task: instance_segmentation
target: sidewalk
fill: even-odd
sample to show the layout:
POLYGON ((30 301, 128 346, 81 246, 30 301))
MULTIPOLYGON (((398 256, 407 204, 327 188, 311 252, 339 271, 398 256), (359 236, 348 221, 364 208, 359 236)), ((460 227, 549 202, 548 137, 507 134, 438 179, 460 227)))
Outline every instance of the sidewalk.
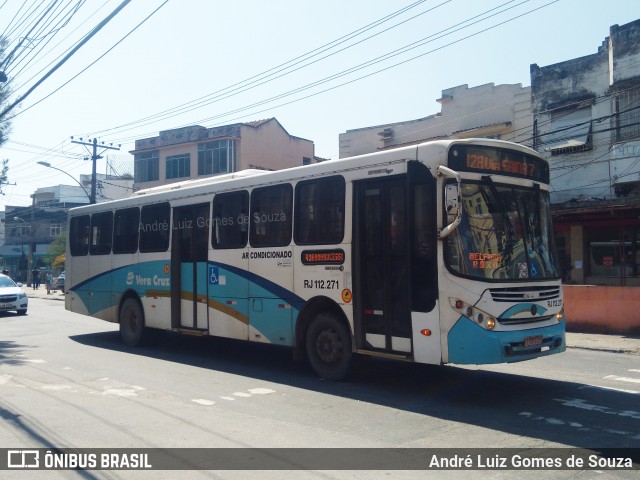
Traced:
POLYGON ((640 355, 640 337, 635 337, 620 335, 606 334, 596 334, 584 333, 566 332, 566 340, 568 348, 574 348, 595 350, 612 352, 617 353, 626 353, 640 355))
MULTIPOLYGON (((640 337, 635 337, 620 335, 609 335, 567 332, 566 335, 567 348, 573 348, 584 349, 640 355, 640 337)), ((59 289, 47 296, 46 286, 42 285, 36 291, 29 287, 23 287, 29 298, 46 298, 52 300, 57 300, 64 301, 65 295, 59 289)))

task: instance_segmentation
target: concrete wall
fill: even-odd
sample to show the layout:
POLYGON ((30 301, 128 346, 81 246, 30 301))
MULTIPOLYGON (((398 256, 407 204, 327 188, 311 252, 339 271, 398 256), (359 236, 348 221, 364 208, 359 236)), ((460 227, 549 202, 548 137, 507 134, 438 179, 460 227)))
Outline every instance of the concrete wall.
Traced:
POLYGON ((637 66, 640 61, 640 19, 622 26, 614 25, 610 27, 610 34, 593 54, 542 67, 532 63, 530 71, 531 79, 533 117, 537 127, 536 149, 547 157, 551 166, 552 203, 564 203, 569 201, 608 200, 616 197, 615 187, 619 183, 625 184, 640 181, 640 175, 629 175, 634 169, 636 158, 634 154, 640 148, 640 144, 629 144, 628 139, 615 145, 616 112, 616 95, 624 93, 640 86, 640 78, 637 66), (550 149, 558 137, 572 137, 572 129, 562 131, 561 123, 563 115, 568 116, 577 110, 588 111, 592 120, 591 150, 567 152, 552 156, 550 149))
POLYGON ((637 287, 626 287, 583 285, 564 285, 563 289, 564 293, 565 313, 567 321, 567 331, 590 333, 631 334, 640 334, 640 295, 637 287))
POLYGON ((314 154, 314 143, 308 140, 290 136, 277 121, 274 120, 263 124, 256 128, 248 126, 241 126, 241 139, 237 154, 238 163, 237 170, 242 170, 250 168, 255 168, 271 170, 277 170, 294 167, 302 166, 304 156, 313 162, 314 154))
MULTIPOLYGON (((491 83, 471 88, 466 85, 457 86, 442 91, 442 97, 436 101, 442 104, 441 112, 423 118, 349 130, 339 135, 340 158, 375 152, 382 148, 388 148, 438 138, 468 138, 474 136, 498 138, 514 140, 510 134, 517 128, 529 128, 525 136, 530 138, 532 121, 530 103, 530 87, 523 87, 519 84, 511 84, 497 85, 491 83)), ((521 132, 515 140, 522 141, 521 132)))

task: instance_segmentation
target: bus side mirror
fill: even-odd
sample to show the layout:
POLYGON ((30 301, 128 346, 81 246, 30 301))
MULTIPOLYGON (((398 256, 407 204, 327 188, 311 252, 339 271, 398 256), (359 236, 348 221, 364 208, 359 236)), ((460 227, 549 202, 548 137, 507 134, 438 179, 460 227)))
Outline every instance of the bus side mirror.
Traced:
POLYGON ((457 217, 460 213, 459 196, 458 186, 454 184, 446 185, 445 192, 445 207, 447 214, 453 217, 457 217))

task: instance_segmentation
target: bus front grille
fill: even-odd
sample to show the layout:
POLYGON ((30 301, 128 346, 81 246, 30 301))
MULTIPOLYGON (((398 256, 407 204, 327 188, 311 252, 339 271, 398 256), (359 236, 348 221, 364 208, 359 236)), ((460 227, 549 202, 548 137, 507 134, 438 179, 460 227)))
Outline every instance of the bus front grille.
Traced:
POLYGON ((515 287, 499 288, 489 289, 493 300, 497 302, 516 302, 549 300, 559 298, 560 294, 560 286, 541 286, 539 287, 515 287))

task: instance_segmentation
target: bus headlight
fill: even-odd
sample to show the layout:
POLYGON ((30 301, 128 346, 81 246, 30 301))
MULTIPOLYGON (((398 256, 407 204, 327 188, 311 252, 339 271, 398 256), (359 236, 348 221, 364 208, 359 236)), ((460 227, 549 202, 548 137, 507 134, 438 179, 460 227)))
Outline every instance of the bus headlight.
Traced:
POLYGON ((493 330, 496 325, 496 319, 492 316, 484 312, 477 308, 470 305, 459 299, 450 298, 450 304, 452 308, 460 314, 489 330, 493 330))
POLYGON ((556 319, 560 324, 564 319, 564 309, 561 309, 556 315, 556 319))

